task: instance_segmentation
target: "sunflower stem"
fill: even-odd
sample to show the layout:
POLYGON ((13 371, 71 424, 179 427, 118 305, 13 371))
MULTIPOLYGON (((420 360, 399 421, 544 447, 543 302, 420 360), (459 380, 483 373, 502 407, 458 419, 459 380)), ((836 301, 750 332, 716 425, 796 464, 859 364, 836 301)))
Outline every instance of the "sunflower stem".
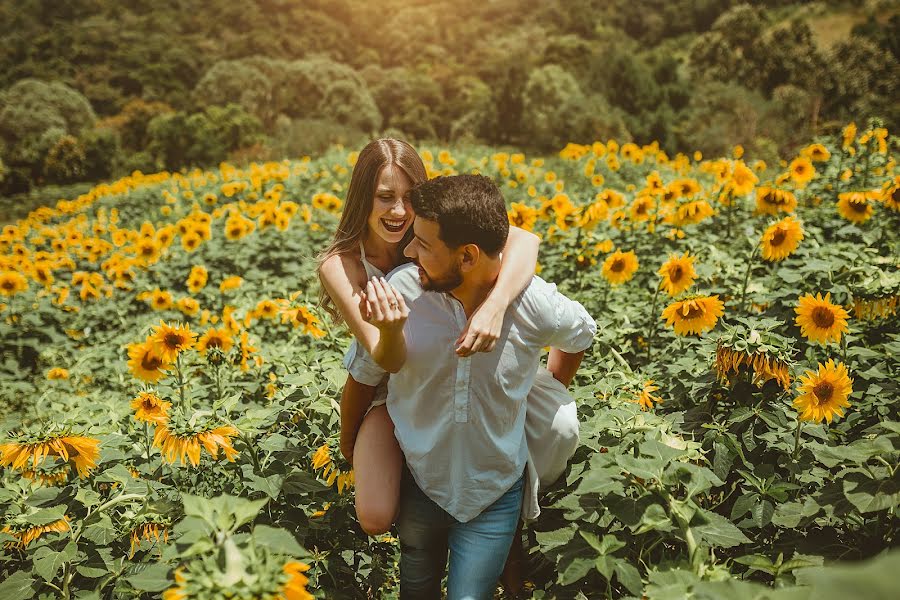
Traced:
POLYGON ((841 336, 841 344, 842 360, 845 365, 849 364, 848 363, 847 358, 847 334, 843 333, 841 336))
POLYGON ((151 459, 151 446, 149 432, 149 423, 145 421, 144 424, 144 435, 147 452, 146 457, 149 466, 151 459))
POLYGON ((657 302, 659 294, 662 285, 661 283, 657 285, 652 301, 648 323, 647 344, 647 361, 650 362, 652 353, 652 345, 655 335, 656 327, 656 323, 655 319, 657 302))
POLYGON ((759 248, 758 244, 753 249, 747 261, 747 267, 744 278, 743 283, 739 306, 739 311, 743 313, 745 310, 745 303, 746 293, 753 264, 755 258, 759 248))
MULTIPOLYGON (((726 238, 730 238, 731 234, 733 219, 735 203, 735 198, 731 195, 730 201, 727 205, 727 216, 728 214, 726 233, 726 238)), ((720 196, 720 203, 723 197, 727 198, 729 194, 723 190, 722 194, 720 196)))
POLYGON ((182 407, 189 409, 191 408, 186 402, 184 390, 184 381, 183 374, 181 366, 181 362, 180 353, 176 357, 176 368, 177 382, 179 390, 179 394, 182 407))
POLYGON ((792 454, 792 460, 796 461, 799 450, 801 432, 803 421, 798 417, 798 422, 797 427, 795 431, 795 441, 794 448, 792 454))

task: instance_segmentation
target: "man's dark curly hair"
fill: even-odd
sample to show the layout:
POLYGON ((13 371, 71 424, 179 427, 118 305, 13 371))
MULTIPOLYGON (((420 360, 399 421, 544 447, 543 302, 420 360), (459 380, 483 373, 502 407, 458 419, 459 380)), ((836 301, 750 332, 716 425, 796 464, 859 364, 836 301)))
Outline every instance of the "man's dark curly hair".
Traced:
POLYGON ((441 240, 452 249, 470 243, 475 244, 489 256, 496 256, 505 246, 509 230, 509 223, 504 200, 499 188, 490 178, 482 175, 463 174, 452 176, 443 176, 422 182, 411 189, 410 200, 417 217, 438 222, 441 240))

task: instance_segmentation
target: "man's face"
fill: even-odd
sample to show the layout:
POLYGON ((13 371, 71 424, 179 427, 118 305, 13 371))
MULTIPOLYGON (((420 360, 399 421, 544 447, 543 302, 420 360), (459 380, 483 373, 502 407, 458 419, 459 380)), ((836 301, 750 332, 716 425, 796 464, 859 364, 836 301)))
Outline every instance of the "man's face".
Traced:
POLYGON ((407 246, 404 252, 405 256, 411 258, 419 268, 419 275, 422 288, 427 291, 448 292, 458 287, 464 281, 459 261, 458 250, 454 250, 448 247, 439 237, 439 226, 437 222, 418 217, 413 222, 414 238, 407 246))

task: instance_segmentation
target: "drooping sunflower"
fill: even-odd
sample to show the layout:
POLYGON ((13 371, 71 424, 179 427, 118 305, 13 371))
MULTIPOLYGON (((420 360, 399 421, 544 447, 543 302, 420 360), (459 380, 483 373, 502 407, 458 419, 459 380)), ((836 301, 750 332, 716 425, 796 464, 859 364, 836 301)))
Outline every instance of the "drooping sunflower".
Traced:
POLYGON ((783 190, 766 186, 760 186, 756 191, 756 214, 763 214, 776 215, 780 213, 791 213, 795 211, 797 204, 797 200, 795 194, 787 190, 783 190))
POLYGON ((130 549, 129 558, 133 557, 136 550, 141 545, 141 537, 149 541, 154 540, 158 543, 161 537, 163 542, 168 542, 169 532, 169 524, 162 522, 145 522, 132 528, 130 535, 130 549))
POLYGON ((623 252, 619 249, 605 259, 602 268, 602 275, 613 287, 624 283, 632 279, 639 266, 638 260, 634 251, 623 252))
POLYGON ((699 223, 715 214, 715 211, 706 199, 700 199, 694 200, 678 205, 676 210, 667 221, 676 226, 681 227, 687 225, 699 223))
POLYGON ((836 206, 840 216, 854 223, 859 224, 864 223, 871 218, 874 213, 874 207, 870 201, 873 197, 873 192, 844 192, 839 194, 839 199, 836 206))
POLYGON ((171 403, 160 398, 154 393, 150 391, 142 391, 131 401, 130 406, 135 412, 134 419, 152 424, 161 424, 168 421, 168 411, 171 407, 171 403))
POLYGON ((804 235, 800 222, 792 216, 788 216, 783 219, 769 226, 761 236, 761 251, 763 259, 769 261, 779 261, 791 255, 797 248, 804 235))
POLYGON ((790 164, 789 170, 791 181, 803 188, 808 182, 812 180, 816 173, 815 168, 809 158, 802 156, 794 159, 790 164))
POLYGON ((802 295, 799 299, 798 305, 794 309, 797 314, 795 322, 800 328, 803 336, 810 340, 824 345, 831 341, 840 342, 841 335, 847 333, 848 329, 847 321, 849 314, 842 306, 834 304, 830 301, 830 292, 825 294, 824 299, 818 292, 815 297, 811 294, 802 295))
POLYGON ((44 437, 35 441, 16 441, 0 444, 0 465, 9 466, 15 470, 23 470, 30 457, 32 469, 38 467, 47 456, 56 456, 65 462, 72 461, 77 469, 79 476, 83 478, 95 467, 99 458, 99 440, 85 436, 58 434, 44 437))
POLYGON ((228 425, 219 426, 212 429, 196 432, 175 433, 169 427, 168 423, 158 425, 153 440, 153 446, 160 448, 162 457, 170 464, 174 464, 176 457, 183 466, 186 458, 194 467, 199 465, 202 446, 214 459, 218 457, 218 451, 220 447, 228 461, 234 462, 234 457, 239 453, 232 447, 231 438, 239 434, 238 430, 228 425))
POLYGON ((842 134, 842 148, 846 150, 851 147, 856 138, 857 131, 857 127, 855 122, 851 122, 843 129, 842 134))
POLYGON ((68 516, 64 515, 63 518, 44 525, 37 526, 25 524, 20 527, 13 524, 6 524, 1 531, 9 534, 16 538, 15 542, 10 541, 5 543, 3 547, 10 548, 24 548, 45 533, 52 532, 62 533, 70 529, 68 516))
POLYGON ((219 348, 224 352, 228 352, 233 346, 234 342, 232 336, 226 328, 210 328, 199 339, 196 346, 196 350, 201 354, 205 354, 209 348, 215 347, 219 348))
POLYGON ((648 196, 640 196, 632 202, 629 211, 630 219, 635 222, 640 222, 650 220, 651 216, 651 212, 657 202, 654 199, 648 196))
POLYGON ((657 272, 662 278, 661 286, 666 293, 673 297, 688 289, 693 283, 697 276, 693 263, 695 257, 690 256, 689 252, 685 252, 681 257, 673 253, 657 272))
POLYGON ((835 415, 843 417, 843 409, 850 406, 848 399, 852 391, 852 380, 849 376, 846 367, 843 363, 835 363, 831 358, 826 364, 818 363, 818 371, 807 370, 806 374, 800 377, 800 395, 793 401, 793 405, 800 411, 799 419, 820 422, 826 419, 830 424, 835 415))
POLYGON ((633 401, 638 403, 641 407, 641 410, 651 410, 655 404, 660 404, 664 400, 660 397, 652 394, 659 389, 657 385, 653 385, 654 381, 649 379, 644 382, 641 390, 634 396, 633 401))
POLYGON ((282 323, 290 322, 293 328, 302 328, 303 332, 316 338, 320 338, 325 336, 325 332, 318 326, 322 323, 315 315, 304 306, 300 306, 295 308, 282 309, 281 313, 282 317, 282 323))
POLYGON ((190 324, 180 323, 174 326, 166 324, 162 319, 159 324, 154 333, 147 339, 154 344, 154 348, 164 361, 170 363, 174 362, 179 354, 184 351, 194 347, 196 334, 190 328, 190 324))
POLYGON ((727 383, 731 372, 738 374, 743 366, 753 372, 752 383, 758 387, 771 379, 775 379, 785 390, 789 390, 791 381, 789 367, 786 362, 762 350, 753 352, 737 348, 724 340, 720 340, 717 345, 715 367, 720 382, 727 383))
POLYGON ((695 296, 684 300, 673 302, 663 310, 662 318, 666 320, 667 326, 673 326, 676 335, 686 335, 699 334, 706 330, 714 328, 718 318, 724 314, 724 304, 719 299, 717 294, 712 296, 695 296))
POLYGON ((161 354, 156 349, 155 344, 151 341, 146 341, 142 343, 136 343, 128 345, 128 351, 129 359, 127 364, 133 375, 143 381, 150 383, 155 383, 167 375, 166 371, 170 369, 172 365, 171 362, 165 360, 161 354))

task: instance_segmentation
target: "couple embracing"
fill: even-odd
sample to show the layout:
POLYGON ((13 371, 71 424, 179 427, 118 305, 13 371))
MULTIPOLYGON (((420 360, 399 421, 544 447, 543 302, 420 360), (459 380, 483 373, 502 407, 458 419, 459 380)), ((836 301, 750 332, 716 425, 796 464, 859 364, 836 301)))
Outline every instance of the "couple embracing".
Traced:
POLYGON ((355 335, 344 362, 350 373, 341 398, 341 451, 354 466, 357 516, 367 534, 384 533, 396 522, 401 547, 400 598, 412 600, 439 598, 449 553, 448 599, 492 599, 502 571, 508 592, 521 584, 515 565, 521 553, 520 520, 538 516, 537 488, 558 478, 578 444, 578 426, 574 403, 566 391, 597 328, 584 308, 535 275, 538 238, 509 224, 504 199, 493 181, 481 175, 458 175, 427 180, 423 162, 411 146, 397 139, 371 141, 359 154, 334 242, 318 257, 323 305, 355 335), (541 350, 551 346, 546 368, 540 367, 541 350))

